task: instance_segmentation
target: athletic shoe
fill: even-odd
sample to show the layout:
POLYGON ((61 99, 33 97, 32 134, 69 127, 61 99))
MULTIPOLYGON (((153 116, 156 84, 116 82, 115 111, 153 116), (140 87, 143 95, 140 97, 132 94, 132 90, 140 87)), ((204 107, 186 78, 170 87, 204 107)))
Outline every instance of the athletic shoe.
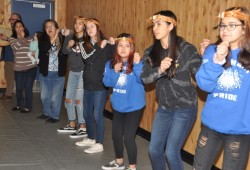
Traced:
POLYGON ((89 148, 85 150, 84 151, 84 152, 89 154, 103 152, 104 148, 103 150, 103 145, 99 143, 97 143, 95 144, 89 148))
POLYGON ((84 128, 81 128, 79 129, 74 133, 70 135, 70 138, 76 138, 87 137, 87 135, 86 128, 82 129, 84 128))
POLYGON ((75 143, 75 145, 80 146, 91 146, 95 144, 96 143, 95 139, 84 138, 83 140, 75 143))
POLYGON ((104 170, 121 170, 125 169, 124 163, 120 164, 119 164, 114 160, 112 161, 108 164, 107 165, 103 165, 102 168, 104 170))
POLYGON ((25 108, 23 108, 19 111, 22 113, 27 113, 31 112, 31 109, 25 108))
POLYGON ((36 117, 39 119, 48 119, 50 117, 44 114, 42 114, 36 117))
POLYGON ((71 127, 69 124, 64 127, 57 129, 58 132, 72 132, 70 133, 75 132, 76 132, 76 127, 71 127))
POLYGON ((55 123, 59 122, 59 119, 50 118, 46 120, 45 123, 55 123))
POLYGON ((17 111, 22 110, 22 107, 20 107, 16 106, 12 108, 12 111, 17 111))

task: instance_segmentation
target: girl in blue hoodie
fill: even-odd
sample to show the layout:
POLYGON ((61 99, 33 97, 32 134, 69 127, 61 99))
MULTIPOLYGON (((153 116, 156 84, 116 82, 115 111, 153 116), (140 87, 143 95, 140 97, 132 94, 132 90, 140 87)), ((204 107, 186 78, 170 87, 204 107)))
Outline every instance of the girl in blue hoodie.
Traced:
POLYGON ((126 147, 128 155, 129 165, 128 170, 136 170, 136 162, 137 152, 136 145, 135 141, 136 131, 138 127, 143 113, 143 109, 145 105, 145 93, 143 84, 141 80, 140 75, 142 69, 142 65, 139 54, 135 52, 135 46, 133 38, 130 34, 123 33, 118 36, 117 41, 117 46, 116 53, 113 59, 106 63, 103 81, 105 86, 113 88, 113 92, 111 96, 111 102, 113 109, 112 135, 114 148, 115 152, 115 160, 106 165, 102 166, 102 169, 108 170, 111 169, 125 169, 124 163, 123 148, 124 142, 126 147))
POLYGON ((245 169, 249 154, 250 136, 250 52, 250 39, 249 22, 250 18, 249 11, 246 9, 241 7, 237 8, 233 7, 223 12, 219 15, 220 21, 218 27, 220 38, 217 44, 208 46, 203 55, 203 62, 196 76, 197 83, 200 88, 208 93, 207 101, 203 109, 201 118, 203 125, 198 139, 194 161, 194 169, 199 170, 210 169, 216 159, 222 148, 224 149, 224 157, 222 169, 239 170, 243 170, 245 169))

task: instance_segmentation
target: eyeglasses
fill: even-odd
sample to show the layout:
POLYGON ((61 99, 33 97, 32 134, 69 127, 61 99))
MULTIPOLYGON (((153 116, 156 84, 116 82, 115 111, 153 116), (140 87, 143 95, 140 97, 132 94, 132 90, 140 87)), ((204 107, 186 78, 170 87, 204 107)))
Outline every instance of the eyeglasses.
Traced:
POLYGON ((46 29, 54 29, 56 27, 54 26, 46 26, 46 29))
POLYGON ((228 31, 234 31, 235 30, 237 26, 244 26, 241 24, 233 24, 225 25, 222 24, 218 25, 219 32, 220 31, 224 31, 225 29, 226 27, 228 31))

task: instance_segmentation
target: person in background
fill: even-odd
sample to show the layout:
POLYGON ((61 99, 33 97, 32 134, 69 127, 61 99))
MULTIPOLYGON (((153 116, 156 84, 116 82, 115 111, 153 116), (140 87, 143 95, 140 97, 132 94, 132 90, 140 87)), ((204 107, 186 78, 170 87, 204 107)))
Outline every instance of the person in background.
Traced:
POLYGON ((39 77, 40 81, 41 99, 43 107, 43 114, 37 117, 40 119, 46 119, 46 123, 56 123, 59 121, 59 117, 60 113, 64 87, 65 76, 67 68, 67 56, 62 52, 62 48, 64 40, 64 35, 60 34, 58 25, 56 21, 51 19, 46 19, 43 24, 43 31, 38 43, 39 49, 39 69, 40 75, 39 77))
POLYGON ((222 147, 224 151, 222 169, 239 170, 245 170, 249 155, 250 141, 250 63, 250 26, 249 28, 250 15, 249 10, 243 7, 232 7, 221 13, 219 16, 220 21, 218 26, 219 36, 217 43, 210 45, 206 48, 202 58, 203 62, 199 70, 196 75, 196 80, 199 87, 203 90, 208 93, 207 100, 202 111, 201 118, 203 126, 199 135, 196 148, 193 166, 194 170, 199 170, 210 169, 217 158, 218 154, 221 153, 222 147))
POLYGON ((78 146, 90 146, 90 148, 84 150, 85 153, 97 153, 103 151, 104 129, 104 120, 103 113, 108 93, 108 88, 104 86, 103 82, 102 82, 104 70, 105 65, 108 60, 112 58, 115 52, 114 39, 111 37, 109 41, 105 39, 104 35, 101 30, 100 24, 98 20, 93 18, 89 18, 86 23, 87 35, 85 41, 82 45, 81 51, 85 66, 84 67, 83 79, 84 83, 84 108, 83 112, 86 123, 88 138, 85 138, 81 141, 74 143, 78 146))
POLYGON ((30 42, 33 41, 28 37, 29 33, 23 22, 20 20, 16 20, 13 25, 12 30, 13 33, 11 37, 6 39, 9 41, 15 57, 14 60, 15 81, 16 83, 16 96, 17 102, 16 106, 12 108, 12 111, 16 111, 19 110, 23 113, 27 113, 31 111, 32 109, 32 102, 33 94, 32 89, 34 80, 36 75, 37 65, 32 63, 32 62, 28 56, 30 42))
POLYGON ((85 24, 86 20, 83 16, 76 16, 74 23, 74 34, 66 36, 63 48, 63 52, 68 55, 69 63, 69 73, 67 87, 66 91, 65 106, 67 110, 69 124, 64 127, 57 129, 58 132, 75 132, 70 135, 71 139, 72 138, 86 137, 87 135, 85 121, 83 115, 83 96, 84 92, 83 85, 84 84, 83 79, 83 73, 84 65, 82 55, 81 56, 80 44, 84 43, 84 39, 86 36, 85 24))
POLYGON ((39 52, 38 43, 38 39, 41 35, 41 32, 36 32, 34 36, 33 41, 31 41, 30 46, 30 52, 28 54, 29 58, 31 59, 32 63, 36 63, 39 64, 39 57, 38 59, 39 52))
POLYGON ((123 33, 118 36, 117 43, 117 49, 114 58, 106 63, 103 81, 105 86, 110 87, 114 90, 111 96, 111 102, 113 110, 112 133, 113 144, 115 152, 115 159, 108 164, 101 167, 105 170, 120 169, 124 169, 124 158, 123 154, 124 142, 127 150, 129 163, 127 170, 136 170, 137 156, 137 148, 135 140, 136 134, 143 112, 145 104, 145 93, 144 86, 141 80, 140 75, 142 68, 142 62, 139 60, 141 59, 138 53, 135 53, 135 45, 133 37, 129 34, 123 33))
POLYGON ((195 47, 177 35, 177 20, 176 15, 171 11, 167 10, 165 11, 159 11, 148 20, 153 23, 153 32, 155 39, 154 45, 145 50, 143 62, 144 66, 141 75, 142 81, 146 84, 158 81, 157 82, 156 87, 156 96, 158 103, 158 108, 154 120, 151 133, 151 138, 149 146, 149 152, 153 170, 166 170, 166 157, 170 170, 184 170, 180 152, 183 145, 195 121, 197 112, 197 94, 196 89, 191 80, 191 75, 195 75, 201 63, 201 59, 195 47))
MULTIPOLYGON (((14 69, 13 71, 14 63, 14 55, 11 46, 7 46, 3 47, 3 60, 5 64, 4 65, 4 70, 5 78, 7 82, 7 86, 5 91, 4 93, 0 98, 0 100, 11 100, 14 88, 14 69)), ((12 13, 9 19, 10 26, 13 27, 14 22, 18 20, 22 20, 21 15, 17 13, 12 13)))

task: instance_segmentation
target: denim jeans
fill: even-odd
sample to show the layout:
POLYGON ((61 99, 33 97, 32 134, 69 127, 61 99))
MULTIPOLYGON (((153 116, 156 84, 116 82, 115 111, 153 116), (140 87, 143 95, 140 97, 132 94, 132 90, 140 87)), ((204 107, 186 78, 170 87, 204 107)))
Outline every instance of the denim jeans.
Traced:
POLYGON ((84 124, 85 122, 84 118, 83 117, 83 92, 84 94, 83 85, 83 76, 82 78, 83 72, 76 72, 70 71, 69 74, 66 92, 66 99, 70 99, 72 101, 68 103, 66 102, 65 101, 65 106, 67 110, 68 118, 69 121, 75 121, 76 119, 76 115, 77 113, 77 120, 78 124, 84 124), (76 102, 77 99, 80 103, 78 105, 76 102), (76 108, 76 114, 75 112, 75 107, 76 108))
POLYGON ((41 73, 39 77, 40 81, 41 99, 43 106, 43 110, 44 114, 50 117, 55 119, 59 119, 63 94, 64 87, 64 83, 65 77, 60 77, 58 76, 58 72, 50 71, 48 72, 48 76, 44 77, 41 73))
POLYGON ((215 131, 205 126, 203 126, 200 133, 197 143, 197 145, 194 160, 194 164, 193 166, 195 170, 203 170, 210 169, 217 158, 219 153, 221 152, 222 148, 224 148, 224 155, 222 169, 227 170, 245 170, 249 155, 250 141, 250 135, 237 135, 223 134, 215 131))
POLYGON ((103 143, 104 137, 104 122, 103 113, 107 97, 108 93, 108 90, 90 91, 92 90, 84 90, 84 111, 83 111, 87 129, 88 137, 88 138, 97 140, 96 141, 96 143, 103 143))
POLYGON ((15 71, 16 92, 17 104, 18 107, 26 108, 32 110, 32 102, 33 94, 32 90, 33 86, 33 83, 35 79, 37 67, 35 67, 27 70, 21 71, 15 71))
POLYGON ((149 152, 151 160, 153 170, 166 170, 166 157, 170 170, 184 170, 184 169, 180 153, 181 149, 186 138, 189 133, 196 118, 197 108, 193 107, 184 109, 164 109, 159 107, 156 113, 153 124, 151 135, 151 140, 149 146, 149 152))

